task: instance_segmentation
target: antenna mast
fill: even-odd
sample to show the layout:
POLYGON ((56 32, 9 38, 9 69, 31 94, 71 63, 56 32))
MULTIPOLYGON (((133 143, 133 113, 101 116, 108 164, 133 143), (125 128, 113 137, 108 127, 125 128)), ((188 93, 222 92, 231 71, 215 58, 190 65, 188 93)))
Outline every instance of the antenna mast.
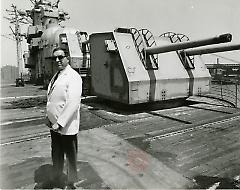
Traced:
POLYGON ((18 10, 16 6, 12 4, 12 6, 11 4, 12 10, 6 10, 8 13, 9 17, 3 17, 8 20, 9 20, 10 24, 14 24, 15 28, 14 29, 10 26, 9 26, 14 36, 14 40, 16 41, 17 60, 18 72, 18 77, 21 78, 22 78, 23 71, 23 67, 22 62, 23 62, 22 57, 22 49, 21 45, 22 37, 26 35, 22 35, 20 29, 20 24, 30 24, 31 22, 28 17, 27 13, 23 11, 18 10))

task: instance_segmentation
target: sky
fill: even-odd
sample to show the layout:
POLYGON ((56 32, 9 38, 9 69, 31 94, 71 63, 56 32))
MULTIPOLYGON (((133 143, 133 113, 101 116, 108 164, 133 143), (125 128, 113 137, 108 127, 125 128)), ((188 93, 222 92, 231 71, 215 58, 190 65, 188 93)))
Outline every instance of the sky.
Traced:
MULTIPOLYGON (((93 33, 112 31, 117 27, 133 27, 138 29, 145 28, 149 29, 153 34, 157 36, 165 32, 171 31, 177 33, 182 33, 188 36, 192 40, 205 39, 203 38, 213 37, 225 33, 230 33, 233 35, 232 44, 240 44, 240 0, 61 0, 59 4, 60 8, 69 13, 70 19, 66 22, 63 23, 63 25, 76 28, 82 31, 86 31, 89 35, 93 33)), ((18 9, 31 9, 32 7, 30 0, 1 0, 1 34, 6 35, 11 33, 8 21, 2 17, 4 16, 8 16, 5 9, 11 9, 11 4, 16 5, 18 9)), ((1 36, 1 66, 8 65, 17 65, 16 56, 16 42, 1 36)), ((231 52, 219 53, 217 54, 228 59, 220 59, 221 62, 230 62, 234 60, 240 63, 240 50, 231 52)), ((204 59, 208 62, 215 62, 217 57, 205 55, 204 59)), ((25 39, 22 43, 22 50, 23 52, 27 50, 27 45, 25 39)), ((26 32, 26 27, 22 27, 22 32, 26 32)))

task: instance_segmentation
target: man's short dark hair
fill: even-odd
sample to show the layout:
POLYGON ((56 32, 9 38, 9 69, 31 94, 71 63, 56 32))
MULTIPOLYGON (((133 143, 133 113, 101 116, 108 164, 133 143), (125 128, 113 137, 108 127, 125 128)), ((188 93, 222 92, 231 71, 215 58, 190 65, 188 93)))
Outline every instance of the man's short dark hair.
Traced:
POLYGON ((59 50, 62 50, 64 53, 66 57, 67 55, 68 57, 69 53, 67 50, 60 47, 57 47, 53 49, 52 54, 53 56, 54 52, 55 52, 59 50))

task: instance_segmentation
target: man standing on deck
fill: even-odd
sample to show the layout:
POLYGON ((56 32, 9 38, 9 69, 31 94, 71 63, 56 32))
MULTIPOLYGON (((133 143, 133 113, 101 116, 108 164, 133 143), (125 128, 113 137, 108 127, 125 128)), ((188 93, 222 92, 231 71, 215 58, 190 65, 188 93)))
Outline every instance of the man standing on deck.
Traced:
POLYGON ((75 185, 78 180, 77 173, 77 150, 78 148, 77 135, 79 131, 80 117, 80 107, 82 88, 82 80, 80 76, 69 64, 69 58, 64 50, 60 48, 55 48, 53 51, 53 60, 57 65, 58 71, 53 77, 49 84, 47 92, 47 125, 49 126, 51 135, 51 143, 52 153, 51 151, 54 173, 54 184, 61 184, 61 177, 63 172, 64 162, 64 155, 66 155, 67 160, 68 164, 67 173, 67 186, 64 188, 70 189, 74 189, 77 187, 75 185))

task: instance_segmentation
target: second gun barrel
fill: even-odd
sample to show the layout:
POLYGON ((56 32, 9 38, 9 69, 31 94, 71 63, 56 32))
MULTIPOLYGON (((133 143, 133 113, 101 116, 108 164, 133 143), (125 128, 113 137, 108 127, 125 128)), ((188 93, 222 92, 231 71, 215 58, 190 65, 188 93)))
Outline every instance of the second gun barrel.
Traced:
POLYGON ((182 50, 184 49, 198 47, 208 45, 223 43, 230 42, 232 39, 232 35, 228 33, 227 34, 223 34, 216 37, 201 40, 193 41, 181 42, 179 43, 171 44, 163 46, 159 46, 147 47, 145 50, 147 54, 157 54, 164 53, 172 51, 182 50))

